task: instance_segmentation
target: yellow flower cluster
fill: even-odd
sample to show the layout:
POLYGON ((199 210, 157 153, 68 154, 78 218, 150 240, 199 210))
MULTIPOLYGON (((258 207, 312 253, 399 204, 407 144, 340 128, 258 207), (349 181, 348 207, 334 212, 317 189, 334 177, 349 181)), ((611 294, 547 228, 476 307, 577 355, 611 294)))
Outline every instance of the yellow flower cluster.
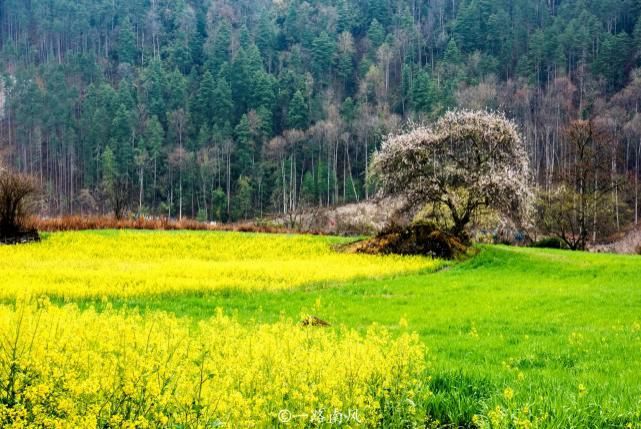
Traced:
POLYGON ((54 307, 45 299, 36 304, 20 304, 0 308, 0 428, 151 428, 276 427, 286 419, 287 427, 300 428, 329 421, 330 416, 340 415, 345 427, 389 427, 387 419, 420 422, 413 405, 429 395, 426 385, 425 348, 415 335, 405 334, 395 339, 381 327, 373 327, 362 335, 352 330, 305 327, 283 320, 274 324, 242 325, 219 312, 216 316, 195 326, 193 322, 160 312, 143 315, 109 308, 101 313, 91 309, 83 311, 74 306, 54 307))
POLYGON ((72 299, 78 298, 126 297, 147 295, 213 291, 225 289, 244 290, 278 290, 308 285, 347 281, 359 278, 372 278, 433 269, 442 262, 421 257, 376 256, 334 252, 333 246, 343 243, 344 239, 298 235, 276 235, 206 232, 120 231, 93 231, 89 232, 68 232, 51 234, 41 243, 15 247, 0 247, 0 299, 12 299, 26 293, 34 297, 46 295, 72 299))

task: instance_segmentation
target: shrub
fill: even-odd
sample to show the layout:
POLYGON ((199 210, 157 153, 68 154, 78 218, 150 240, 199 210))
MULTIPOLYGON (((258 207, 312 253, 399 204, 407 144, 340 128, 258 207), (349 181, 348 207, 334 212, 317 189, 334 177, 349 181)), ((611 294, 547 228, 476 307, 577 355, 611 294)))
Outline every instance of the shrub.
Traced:
POLYGON ((560 238, 556 237, 546 237, 531 244, 530 247, 540 248, 561 249, 567 249, 567 245, 560 238))
POLYGON ((37 189, 35 184, 32 179, 25 175, 13 173, 6 171, 0 172, 0 238, 4 241, 7 239, 14 239, 27 232, 26 222, 31 208, 31 199, 35 194, 37 189))
POLYGON ((357 253, 380 254, 423 255, 447 259, 455 259, 466 253, 467 248, 459 238, 452 234, 438 229, 433 223, 413 223, 405 228, 397 225, 390 226, 374 238, 357 244, 355 249, 357 253))

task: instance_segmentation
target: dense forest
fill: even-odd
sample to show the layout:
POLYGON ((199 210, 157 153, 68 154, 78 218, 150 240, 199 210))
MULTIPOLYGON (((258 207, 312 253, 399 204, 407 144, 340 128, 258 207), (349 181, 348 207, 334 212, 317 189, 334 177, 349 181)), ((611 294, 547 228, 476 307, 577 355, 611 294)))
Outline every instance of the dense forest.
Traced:
POLYGON ((0 70, 2 77, 0 139, 0 163, 36 177, 44 192, 42 212, 50 215, 103 212, 127 206, 133 213, 229 221, 372 198, 374 189, 368 178, 369 158, 384 136, 411 121, 431 121, 452 108, 500 110, 518 123, 525 138, 536 181, 542 191, 551 189, 577 160, 566 131, 573 120, 587 119, 597 125, 608 150, 594 152, 607 166, 609 180, 594 174, 595 194, 598 180, 617 184, 606 188, 616 227, 638 220, 638 187, 641 150, 641 70, 641 2, 635 0, 83 0, 0 0, 0 70))

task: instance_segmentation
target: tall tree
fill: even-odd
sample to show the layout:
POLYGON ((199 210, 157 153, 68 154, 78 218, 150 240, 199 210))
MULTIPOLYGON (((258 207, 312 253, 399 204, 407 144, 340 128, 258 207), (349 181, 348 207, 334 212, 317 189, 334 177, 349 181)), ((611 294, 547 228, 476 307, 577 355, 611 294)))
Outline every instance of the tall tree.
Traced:
POLYGON ((298 129, 302 130, 306 128, 308 124, 308 108, 306 100, 301 91, 296 91, 289 105, 287 123, 289 128, 294 129, 298 129))
POLYGON ((118 48, 117 52, 118 60, 121 63, 135 64, 137 55, 136 43, 135 36, 132 29, 132 24, 128 16, 119 27, 118 40, 118 48))
POLYGON ((314 39, 312 44, 313 64, 313 68, 315 76, 319 81, 324 82, 331 76, 331 70, 333 61, 333 57, 336 46, 326 31, 322 31, 318 37, 314 39))

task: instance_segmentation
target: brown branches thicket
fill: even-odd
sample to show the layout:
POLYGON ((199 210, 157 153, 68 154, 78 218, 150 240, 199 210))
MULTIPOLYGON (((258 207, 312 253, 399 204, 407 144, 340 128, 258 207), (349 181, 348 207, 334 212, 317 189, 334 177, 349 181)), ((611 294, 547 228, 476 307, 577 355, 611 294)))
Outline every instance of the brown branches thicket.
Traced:
POLYGON ((29 214, 30 206, 32 197, 37 193, 37 188, 33 180, 29 177, 21 174, 17 174, 6 171, 0 171, 0 239, 15 237, 19 235, 25 231, 27 218, 29 214))
POLYGON ((566 168, 555 173, 556 186, 549 191, 542 192, 538 204, 537 222, 540 230, 545 234, 558 237, 572 250, 584 250, 587 246, 588 242, 608 233, 617 228, 611 225, 616 218, 609 212, 615 210, 609 200, 614 190, 620 186, 619 179, 613 172, 613 166, 616 162, 616 152, 613 148, 613 139, 610 133, 592 121, 584 120, 572 121, 565 131, 565 137, 568 147, 564 162, 566 168))

